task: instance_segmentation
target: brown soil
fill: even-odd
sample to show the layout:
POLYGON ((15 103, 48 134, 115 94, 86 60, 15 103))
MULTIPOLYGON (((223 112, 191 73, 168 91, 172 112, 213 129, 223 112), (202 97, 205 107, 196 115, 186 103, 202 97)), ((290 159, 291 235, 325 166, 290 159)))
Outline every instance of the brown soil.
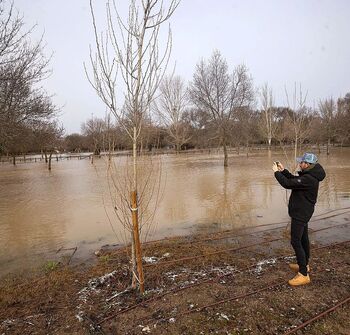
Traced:
MULTIPOLYGON (((349 242, 321 248, 332 243, 350 240, 350 214, 343 214, 334 219, 325 219, 310 224, 312 245, 311 284, 296 288, 289 287, 286 281, 294 276, 287 265, 292 259, 288 238, 284 237, 284 226, 279 229, 263 228, 267 231, 247 230, 171 239, 144 245, 144 256, 149 258, 145 260, 146 293, 142 297, 135 291, 129 290, 130 276, 127 253, 123 249, 100 251, 97 264, 83 265, 72 267, 62 265, 48 272, 39 271, 25 276, 9 276, 0 282, 0 334, 197 334, 284 334, 311 318, 335 305, 350 296, 349 242), (317 231, 329 227, 334 228, 317 231), (187 259, 176 262, 180 258, 187 259)), ((349 307, 348 302, 295 334, 350 334, 349 307)))

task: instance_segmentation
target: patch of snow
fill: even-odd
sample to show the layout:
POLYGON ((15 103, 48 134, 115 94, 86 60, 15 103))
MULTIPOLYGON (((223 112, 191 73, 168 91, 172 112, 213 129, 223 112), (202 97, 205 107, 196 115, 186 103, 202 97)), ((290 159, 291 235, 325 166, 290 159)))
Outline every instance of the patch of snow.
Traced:
MULTIPOLYGON (((83 318, 84 313, 82 310, 82 304, 86 304, 90 295, 92 292, 96 293, 100 293, 99 287, 105 285, 107 282, 109 286, 109 281, 116 276, 117 272, 116 270, 112 271, 114 272, 108 273, 100 277, 90 279, 88 282, 87 286, 83 288, 77 293, 78 295, 78 301, 82 302, 75 308, 79 311, 78 312, 75 316, 81 323, 84 319, 83 318)), ((114 297, 110 298, 111 299, 114 297)))
POLYGON ((229 321, 229 320, 228 316, 222 313, 221 312, 220 317, 221 319, 225 319, 225 320, 229 321))
POLYGON ((125 289, 124 291, 118 292, 114 294, 110 297, 106 299, 106 302, 110 302, 108 301, 112 300, 117 297, 125 293, 129 292, 129 288, 125 289))
POLYGON ((110 279, 114 278, 117 273, 117 272, 115 269, 113 272, 106 274, 100 277, 94 278, 89 280, 88 285, 91 288, 96 288, 103 285, 107 282, 111 280, 110 279))
POLYGON ((165 253, 163 256, 159 257, 154 256, 148 257, 144 256, 143 258, 144 262, 149 263, 155 263, 161 260, 162 259, 167 258, 171 256, 170 253, 165 253))
POLYGON ((273 259, 269 259, 263 260, 258 262, 255 269, 253 271, 258 274, 260 274, 262 272, 263 268, 264 265, 275 264, 276 262, 276 258, 271 258, 273 259))
POLYGON ((175 321, 175 318, 170 318, 169 321, 171 323, 175 323, 176 319, 175 321))
POLYGON ((83 322, 84 321, 83 317, 82 317, 84 313, 81 311, 79 311, 75 316, 78 320, 79 322, 83 322))
POLYGON ((5 320, 1 323, 3 327, 4 326, 8 326, 13 324, 17 321, 13 319, 12 320, 10 319, 6 320, 5 320))
POLYGON ((142 331, 143 332, 145 332, 150 333, 151 331, 149 326, 147 326, 143 328, 142 331))
POLYGON ((158 258, 154 256, 150 257, 145 257, 147 256, 143 257, 143 260, 147 263, 155 263, 159 260, 158 258))
POLYGON ((150 289, 145 291, 145 295, 147 295, 153 293, 158 293, 158 294, 163 292, 164 290, 164 288, 160 287, 161 288, 150 289))
POLYGON ((91 292, 95 292, 97 293, 99 292, 98 287, 99 287, 110 281, 110 279, 114 278, 117 273, 116 269, 112 272, 104 275, 103 276, 91 279, 88 281, 88 285, 82 289, 78 292, 79 300, 85 303, 87 302, 87 298, 91 292))
POLYGON ((169 273, 168 276, 168 278, 174 281, 176 278, 177 277, 180 275, 176 274, 169 273))

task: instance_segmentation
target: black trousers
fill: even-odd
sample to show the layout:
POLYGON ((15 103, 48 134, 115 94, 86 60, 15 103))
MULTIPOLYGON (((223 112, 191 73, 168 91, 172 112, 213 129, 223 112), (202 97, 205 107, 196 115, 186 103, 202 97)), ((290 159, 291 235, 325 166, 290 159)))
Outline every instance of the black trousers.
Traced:
POLYGON ((303 222, 292 218, 291 225, 291 244, 294 250, 299 268, 299 272, 304 275, 307 275, 307 266, 309 261, 310 253, 310 247, 308 235, 308 223, 303 222))

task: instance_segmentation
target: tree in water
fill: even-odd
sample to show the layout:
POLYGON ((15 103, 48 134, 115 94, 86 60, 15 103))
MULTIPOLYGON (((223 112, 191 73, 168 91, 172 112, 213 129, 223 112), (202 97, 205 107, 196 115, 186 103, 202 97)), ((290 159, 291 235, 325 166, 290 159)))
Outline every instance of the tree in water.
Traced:
POLYGON ((224 154, 224 167, 228 167, 228 155, 227 151, 228 139, 237 112, 243 108, 249 108, 254 99, 254 93, 252 79, 245 65, 237 65, 230 75, 227 63, 220 52, 216 50, 208 61, 203 60, 198 63, 194 74, 190 89, 191 98, 193 102, 199 109, 205 113, 209 112, 216 129, 216 135, 223 148, 224 154))

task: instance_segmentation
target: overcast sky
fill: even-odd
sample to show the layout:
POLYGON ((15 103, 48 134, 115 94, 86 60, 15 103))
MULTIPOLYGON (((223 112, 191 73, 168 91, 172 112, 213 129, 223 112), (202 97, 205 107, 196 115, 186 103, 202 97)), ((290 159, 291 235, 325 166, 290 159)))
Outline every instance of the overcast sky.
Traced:
MULTIPOLYGON (((237 64, 244 63, 249 69, 257 88, 267 82, 273 88, 276 104, 286 106, 285 87, 291 93, 295 83, 301 84, 303 90, 308 92, 308 104, 312 106, 317 104, 318 100, 330 97, 337 98, 350 91, 350 1, 344 0, 299 0, 295 1, 287 0, 183 0, 170 21, 173 36, 172 65, 176 62, 176 73, 188 81, 192 78, 196 63, 202 58, 209 59, 214 49, 218 49, 226 59, 231 69, 237 64)), ((23 16, 27 25, 37 24, 34 39, 44 32, 45 52, 48 56, 53 51, 51 66, 53 74, 43 85, 49 93, 55 94, 54 100, 57 105, 62 106, 61 118, 67 134, 80 131, 81 123, 92 117, 104 117, 105 109, 86 79, 83 63, 89 61, 89 45, 93 43, 93 34, 89 4, 89 0, 14 0, 15 6, 23 16)), ((98 22, 102 25, 105 18, 105 0, 94 0, 98 22)), ((117 6, 124 14, 129 0, 116 1, 117 6)))

